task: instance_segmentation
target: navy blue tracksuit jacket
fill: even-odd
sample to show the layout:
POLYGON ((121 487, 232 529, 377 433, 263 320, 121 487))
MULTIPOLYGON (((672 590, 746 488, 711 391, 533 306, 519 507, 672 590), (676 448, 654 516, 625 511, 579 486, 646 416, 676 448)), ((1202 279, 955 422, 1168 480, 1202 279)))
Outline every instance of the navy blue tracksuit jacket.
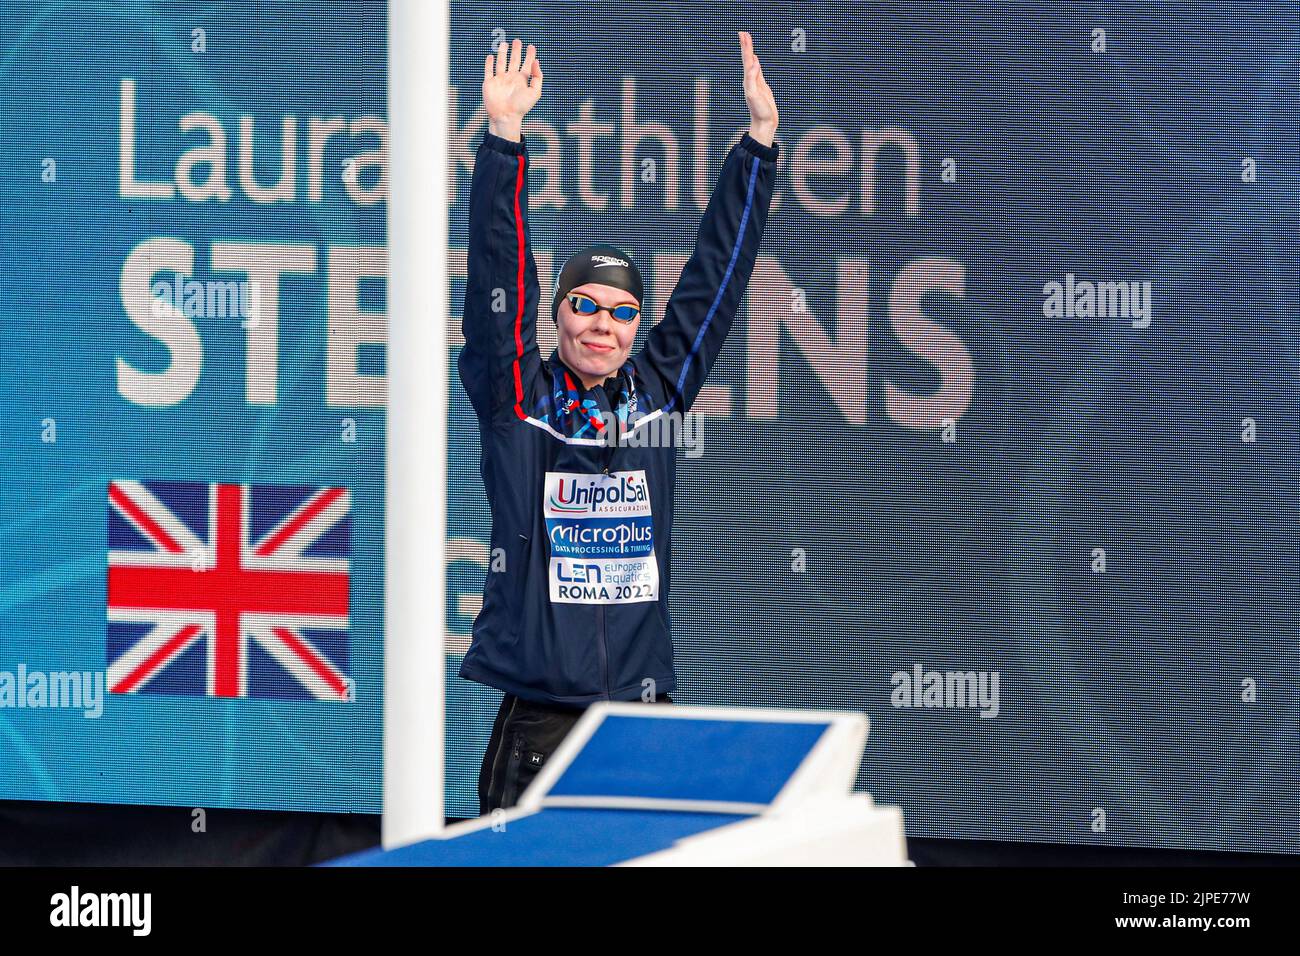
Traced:
POLYGON ((668 607, 676 448, 628 437, 668 414, 684 414, 697 396, 729 332, 755 263, 773 192, 779 144, 766 148, 747 134, 729 151, 699 228, 696 245, 659 322, 614 379, 589 390, 560 360, 558 350, 545 360, 539 355, 535 332, 540 294, 532 252, 528 205, 529 158, 526 141, 516 143, 486 132, 476 154, 470 197, 468 267, 459 373, 479 422, 482 451, 480 468, 492 515, 491 553, 504 555, 504 570, 488 570, 483 603, 459 675, 529 700, 581 706, 597 700, 636 700, 647 686, 660 695, 676 689, 668 607))

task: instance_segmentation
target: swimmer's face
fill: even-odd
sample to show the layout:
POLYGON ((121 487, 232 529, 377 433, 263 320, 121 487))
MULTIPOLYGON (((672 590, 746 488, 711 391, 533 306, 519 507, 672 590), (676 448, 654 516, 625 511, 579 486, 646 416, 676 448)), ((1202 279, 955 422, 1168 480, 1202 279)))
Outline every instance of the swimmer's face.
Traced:
POLYGON ((630 292, 615 287, 594 283, 587 283, 570 291, 585 296, 604 308, 590 315, 575 313, 567 295, 560 305, 557 318, 558 347, 561 360, 582 378, 585 386, 589 388, 604 381, 613 374, 627 361, 640 324, 640 314, 630 322, 616 320, 608 310, 624 304, 640 307, 630 292))

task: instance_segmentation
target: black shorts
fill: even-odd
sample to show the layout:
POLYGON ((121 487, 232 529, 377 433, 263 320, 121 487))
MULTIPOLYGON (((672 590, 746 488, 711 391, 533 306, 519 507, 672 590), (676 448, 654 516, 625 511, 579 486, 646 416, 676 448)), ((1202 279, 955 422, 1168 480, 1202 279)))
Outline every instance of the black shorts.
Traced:
MULTIPOLYGON (((481 815, 486 815, 496 809, 513 807, 524 791, 585 711, 585 706, 574 707, 530 701, 506 693, 496 716, 479 775, 478 790, 481 815)), ((673 703, 668 694, 660 694, 656 703, 673 703)))

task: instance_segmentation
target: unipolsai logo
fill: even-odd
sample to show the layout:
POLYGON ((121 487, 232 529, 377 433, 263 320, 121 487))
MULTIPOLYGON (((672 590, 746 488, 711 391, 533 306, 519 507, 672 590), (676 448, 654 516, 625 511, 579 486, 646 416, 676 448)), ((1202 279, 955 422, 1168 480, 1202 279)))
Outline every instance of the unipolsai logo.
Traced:
POLYGON ((637 471, 603 475, 562 474, 553 476, 554 485, 547 498, 550 510, 557 513, 572 515, 588 515, 604 512, 608 513, 626 511, 629 507, 638 510, 648 502, 648 492, 644 472, 637 471))

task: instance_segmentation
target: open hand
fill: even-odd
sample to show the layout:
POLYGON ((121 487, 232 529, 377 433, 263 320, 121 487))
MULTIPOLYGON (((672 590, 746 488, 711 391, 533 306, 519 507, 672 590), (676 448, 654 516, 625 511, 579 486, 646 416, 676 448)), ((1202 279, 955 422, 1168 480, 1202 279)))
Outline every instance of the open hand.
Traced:
POLYGON ((752 36, 747 32, 740 31, 739 35, 744 68, 744 91, 751 118, 750 136, 770 147, 779 119, 778 113, 773 95, 763 76, 762 67, 753 49, 752 36))
POLYGON ((492 124, 517 133, 524 117, 536 104, 541 96, 544 77, 536 56, 536 47, 528 43, 526 56, 521 56, 522 41, 516 37, 511 44, 501 41, 495 54, 488 54, 485 60, 482 96, 485 109, 492 124))

